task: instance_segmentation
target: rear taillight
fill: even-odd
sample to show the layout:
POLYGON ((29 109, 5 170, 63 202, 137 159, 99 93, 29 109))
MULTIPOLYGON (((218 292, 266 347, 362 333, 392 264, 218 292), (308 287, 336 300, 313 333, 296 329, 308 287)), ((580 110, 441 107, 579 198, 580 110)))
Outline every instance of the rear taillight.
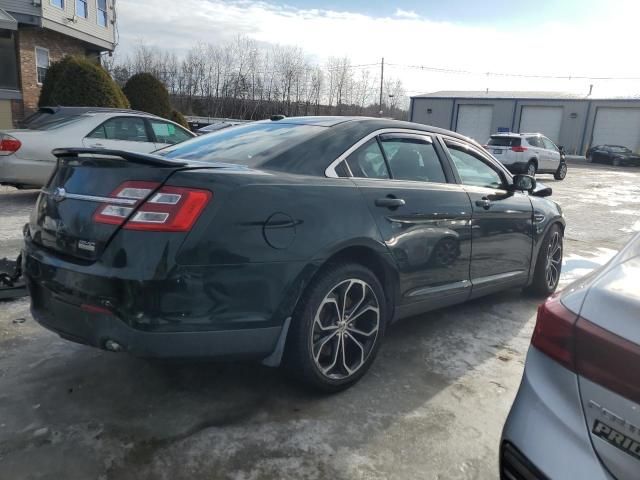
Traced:
POLYGON ((537 321, 531 343, 536 348, 570 370, 590 380, 635 402, 640 402, 640 384, 638 380, 637 365, 640 365, 640 346, 609 331, 581 317, 564 307, 556 294, 539 307, 537 321))
POLYGON ((21 142, 17 139, 9 135, 5 134, 0 134, 0 156, 4 156, 12 154, 19 150, 22 146, 21 142))
POLYGON ((574 370, 574 326, 577 320, 578 316, 569 310, 561 303, 558 295, 550 297, 543 305, 539 306, 537 320, 531 343, 536 348, 569 369, 574 370))
POLYGON ((575 361, 577 373, 606 388, 617 393, 626 398, 640 404, 640 378, 638 374, 638 365, 640 365, 640 345, 636 344, 614 334, 581 317, 576 324, 575 361))
POLYGON ((527 148, 522 146, 515 146, 511 147, 511 150, 515 152, 521 153, 527 151, 527 148))
POLYGON ((181 232, 190 230, 212 196, 211 192, 204 190, 171 186, 166 186, 159 188, 161 184, 149 182, 125 182, 109 196, 114 198, 114 203, 99 207, 94 216, 94 222, 116 225, 123 225, 123 229, 150 231, 181 232), (129 203, 119 202, 117 200, 129 201, 129 203))

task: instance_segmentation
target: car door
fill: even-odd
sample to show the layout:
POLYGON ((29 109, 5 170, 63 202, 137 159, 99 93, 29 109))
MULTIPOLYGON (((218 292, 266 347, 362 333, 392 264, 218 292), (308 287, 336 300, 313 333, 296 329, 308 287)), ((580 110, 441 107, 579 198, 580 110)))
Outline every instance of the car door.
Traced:
POLYGON ((159 119, 150 119, 148 120, 155 138, 155 143, 156 149, 160 149, 169 146, 185 141, 194 137, 189 132, 171 122, 164 121, 159 119))
POLYGON ((478 149, 460 140, 445 137, 444 143, 460 180, 469 196, 473 212, 472 219, 472 249, 470 275, 473 288, 472 297, 478 296, 512 286, 523 286, 527 283, 531 264, 533 243, 533 207, 527 194, 508 190, 507 186, 511 180, 504 170, 478 149))
POLYGON ((156 148, 144 118, 131 116, 123 116, 110 118, 97 127, 84 138, 83 143, 86 147, 133 151, 147 153, 155 150, 156 148))
POLYGON ((429 135, 406 133, 389 133, 376 138, 371 138, 349 155, 346 161, 355 183, 359 188, 376 222, 383 240, 393 256, 399 272, 400 295, 399 316, 408 316, 433 308, 465 301, 470 293, 469 265, 471 251, 470 234, 471 207, 469 197, 460 185, 455 184, 451 166, 443 162, 443 150, 429 135))
POLYGON ((544 170, 551 171, 555 172, 559 168, 561 157, 560 152, 557 146, 549 138, 543 137, 540 139, 543 141, 545 148, 545 157, 546 157, 544 170))

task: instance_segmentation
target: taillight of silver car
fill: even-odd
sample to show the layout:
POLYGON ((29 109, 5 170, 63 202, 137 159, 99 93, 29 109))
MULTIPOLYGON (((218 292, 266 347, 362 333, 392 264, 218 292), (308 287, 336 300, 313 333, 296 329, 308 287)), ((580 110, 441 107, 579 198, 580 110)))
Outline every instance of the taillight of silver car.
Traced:
POLYGON ((537 321, 531 343, 536 348, 570 370, 635 402, 640 402, 640 381, 637 371, 637 365, 640 365, 640 346, 621 337, 568 310, 561 302, 557 293, 539 307, 537 321))
POLYGON ((20 149, 22 145, 19 140, 7 134, 0 133, 0 156, 6 156, 14 153, 20 149))
POLYGON ((207 190, 170 186, 160 187, 160 183, 136 181, 130 181, 122 184, 109 196, 115 199, 113 204, 109 203, 99 207, 96 211, 93 218, 96 223, 116 225, 123 225, 124 229, 130 230, 176 232, 184 232, 190 230, 212 197, 212 193, 207 190), (135 203, 118 202, 118 200, 135 200, 135 203))

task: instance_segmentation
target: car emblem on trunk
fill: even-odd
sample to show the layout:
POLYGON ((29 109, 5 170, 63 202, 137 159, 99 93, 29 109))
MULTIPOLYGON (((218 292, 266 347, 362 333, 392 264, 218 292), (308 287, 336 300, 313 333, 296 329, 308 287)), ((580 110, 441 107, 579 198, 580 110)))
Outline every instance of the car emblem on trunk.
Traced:
POLYGON ((52 194, 52 199, 58 202, 59 202, 63 201, 66 197, 66 191, 65 189, 61 187, 57 187, 52 194))

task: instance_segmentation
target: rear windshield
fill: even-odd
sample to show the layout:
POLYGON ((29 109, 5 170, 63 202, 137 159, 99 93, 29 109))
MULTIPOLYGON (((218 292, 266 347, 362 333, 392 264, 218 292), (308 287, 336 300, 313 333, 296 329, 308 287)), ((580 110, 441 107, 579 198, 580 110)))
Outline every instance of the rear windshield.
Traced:
POLYGON ((517 146, 521 146, 521 138, 517 137, 494 136, 489 139, 488 145, 492 146, 513 147, 517 146))
POLYGON ((29 125, 27 128, 34 130, 52 130, 77 122, 84 116, 80 115, 56 115, 45 121, 40 122, 34 125, 29 125))
POLYGON ((254 167, 288 149, 307 140, 320 132, 325 131, 325 127, 282 123, 269 121, 264 123, 254 123, 216 131, 155 152, 165 157, 170 158, 208 162, 222 162, 239 164, 254 167))

